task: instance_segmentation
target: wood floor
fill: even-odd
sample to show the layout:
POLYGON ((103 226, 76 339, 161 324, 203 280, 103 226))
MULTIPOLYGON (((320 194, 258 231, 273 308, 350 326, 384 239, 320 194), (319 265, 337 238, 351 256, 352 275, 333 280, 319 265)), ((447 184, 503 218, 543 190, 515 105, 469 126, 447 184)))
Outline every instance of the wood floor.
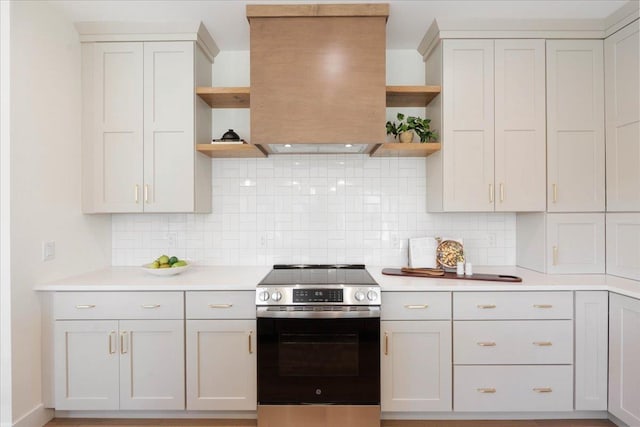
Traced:
MULTIPOLYGON (((61 418, 52 420, 45 427, 71 426, 76 427, 133 427, 146 426, 179 427, 256 427, 256 420, 220 420, 198 419, 180 420, 174 419, 80 419, 61 418)), ((445 421, 431 420, 425 421, 383 420, 380 427, 616 427, 613 423, 607 420, 509 420, 489 421, 485 420, 445 421)))

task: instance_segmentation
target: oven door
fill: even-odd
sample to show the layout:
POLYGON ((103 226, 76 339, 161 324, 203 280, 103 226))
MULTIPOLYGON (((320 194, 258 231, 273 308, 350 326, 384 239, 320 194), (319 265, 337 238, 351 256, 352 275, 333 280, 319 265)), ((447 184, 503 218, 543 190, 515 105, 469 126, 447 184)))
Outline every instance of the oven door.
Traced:
POLYGON ((380 401, 380 318, 265 318, 257 317, 258 345, 258 403, 262 405, 285 404, 327 404, 378 405, 380 401))

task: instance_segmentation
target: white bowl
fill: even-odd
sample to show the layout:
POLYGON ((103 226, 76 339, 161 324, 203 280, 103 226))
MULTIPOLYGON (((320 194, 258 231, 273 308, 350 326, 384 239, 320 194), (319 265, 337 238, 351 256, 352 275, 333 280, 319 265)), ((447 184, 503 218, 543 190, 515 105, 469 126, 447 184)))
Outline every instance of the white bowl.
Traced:
POLYGON ((182 273, 191 266, 188 262, 187 265, 179 267, 161 268, 151 268, 152 263, 142 265, 143 270, 153 275, 160 276, 170 276, 182 273))

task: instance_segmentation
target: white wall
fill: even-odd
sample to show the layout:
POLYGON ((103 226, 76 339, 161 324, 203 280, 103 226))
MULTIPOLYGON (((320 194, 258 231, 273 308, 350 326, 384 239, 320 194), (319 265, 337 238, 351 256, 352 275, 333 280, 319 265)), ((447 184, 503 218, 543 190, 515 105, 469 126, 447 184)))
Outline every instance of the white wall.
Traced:
POLYGON ((80 149, 81 94, 80 73, 80 45, 77 34, 71 22, 56 5, 38 1, 17 1, 11 3, 11 111, 11 281, 12 345, 12 421, 21 427, 36 425, 47 415, 41 408, 41 367, 40 312, 38 295, 31 289, 36 283, 111 265, 110 216, 86 216, 81 214, 80 191, 81 162, 80 149), (41 241, 56 241, 56 258, 44 263, 41 258, 41 241))
MULTIPOLYGON (((213 159, 213 213, 209 215, 193 214, 172 215, 154 214, 113 215, 113 265, 141 265, 166 252, 208 264, 267 264, 293 262, 355 262, 373 265, 405 265, 407 261, 407 238, 430 235, 463 237, 468 260, 474 264, 515 265, 515 214, 427 214, 426 209, 426 162, 424 158, 371 158, 365 155, 280 155, 262 159, 213 159)), ((416 50, 387 51, 387 82, 391 85, 425 84, 424 62, 416 50)), ((249 86, 249 53, 245 51, 223 51, 216 57, 213 67, 213 86, 249 86)), ((216 109, 213 113, 213 136, 218 139, 227 128, 233 128, 244 138, 250 139, 249 109, 216 109)), ((425 108, 388 108, 387 119, 394 119, 397 112, 424 116, 425 108)))
POLYGON ((10 44, 10 2, 0 2, 0 142, 0 427, 8 426, 11 422, 11 345, 10 300, 11 296, 10 279, 10 211, 9 207, 10 197, 10 122, 9 118, 10 104, 9 56, 10 44))

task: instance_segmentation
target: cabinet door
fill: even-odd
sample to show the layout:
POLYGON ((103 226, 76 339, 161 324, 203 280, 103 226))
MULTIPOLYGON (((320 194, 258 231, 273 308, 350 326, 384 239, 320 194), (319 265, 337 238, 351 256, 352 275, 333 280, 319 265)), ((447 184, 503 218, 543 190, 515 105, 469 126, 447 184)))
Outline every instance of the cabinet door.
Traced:
POLYGON ((143 210, 142 197, 143 171, 142 167, 143 151, 143 56, 142 43, 94 43, 93 48, 93 56, 92 65, 85 67, 84 78, 93 82, 88 95, 93 101, 84 105, 92 111, 84 114, 90 122, 84 124, 86 128, 85 134, 90 139, 92 158, 88 160, 89 164, 83 166, 93 169, 93 184, 90 195, 96 212, 139 212, 143 210))
POLYGON ((255 336, 256 320, 187 320, 187 410, 256 410, 257 397, 255 336))
POLYGON ((184 385, 184 320, 121 320, 120 328, 120 409, 135 409, 176 410, 185 408, 184 385))
POLYGON ((60 410, 113 410, 119 407, 118 396, 119 370, 117 346, 118 323, 114 320, 93 320, 89 321, 55 321, 55 409, 60 410))
POLYGON ((609 412, 630 426, 636 426, 640 425, 640 377, 640 365, 637 360, 640 353, 640 305, 640 300, 610 293, 609 321, 610 325, 609 350, 609 412))
POLYGON ((640 212, 636 213, 606 213, 606 255, 607 259, 606 264, 607 274, 619 276, 635 280, 640 280, 640 212))
POLYGON ((544 40, 495 40, 495 211, 544 211, 546 207, 545 188, 546 165, 545 160, 545 47, 544 40))
POLYGON ((575 293, 576 318, 575 323, 575 410, 607 410, 608 322, 608 291, 580 291, 575 293))
POLYGON ((426 411, 451 411, 452 407, 451 321, 381 321, 382 336, 381 379, 381 406, 383 412, 426 411))
POLYGON ((599 40, 548 40, 547 46, 548 170, 548 212, 574 212, 605 211, 605 163, 603 42, 599 40))
POLYGON ((605 243, 604 214, 547 214, 547 273, 554 274, 588 273, 597 274, 605 274, 605 243))
POLYGON ((194 211, 195 154, 194 131, 195 92, 194 71, 194 42, 145 42, 144 47, 144 184, 143 195, 145 212, 183 212, 194 211))
POLYGON ((494 211, 494 65, 492 40, 443 40, 443 124, 443 210, 448 211, 494 211))
POLYGON ((607 94, 606 101, 606 141, 607 211, 640 211, 640 142, 640 82, 640 22, 636 21, 612 35, 605 40, 605 89, 607 94))

